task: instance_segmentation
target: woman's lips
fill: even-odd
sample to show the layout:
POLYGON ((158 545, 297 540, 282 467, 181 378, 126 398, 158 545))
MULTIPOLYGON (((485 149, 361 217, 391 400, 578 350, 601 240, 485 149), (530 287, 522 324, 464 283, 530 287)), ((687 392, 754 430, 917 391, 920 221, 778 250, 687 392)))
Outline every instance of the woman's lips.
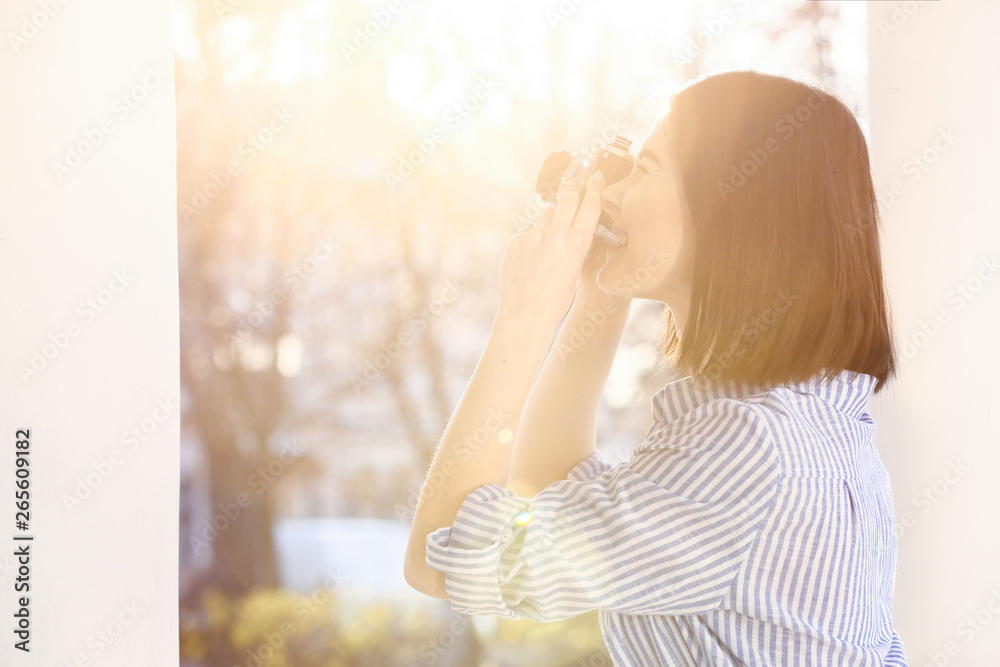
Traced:
POLYGON ((618 247, 624 247, 628 245, 628 234, 619 228, 613 226, 608 229, 616 236, 618 243, 618 247))
POLYGON ((600 224, 598 224, 595 230, 594 235, 610 246, 615 247, 622 247, 628 244, 628 235, 615 227, 610 228, 600 224))

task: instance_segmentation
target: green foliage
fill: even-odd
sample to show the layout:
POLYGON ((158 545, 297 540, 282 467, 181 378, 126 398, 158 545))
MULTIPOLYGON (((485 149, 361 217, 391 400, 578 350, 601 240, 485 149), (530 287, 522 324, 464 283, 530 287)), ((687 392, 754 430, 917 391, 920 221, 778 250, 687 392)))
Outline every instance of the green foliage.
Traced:
POLYGON ((480 638, 469 616, 458 616, 441 622, 425 610, 405 610, 385 601, 349 604, 324 587, 308 595, 300 595, 281 589, 259 588, 242 597, 230 598, 214 587, 204 590, 198 609, 181 609, 180 660, 210 667, 429 667, 433 665, 466 665, 476 667, 523 664, 539 667, 610 665, 597 622, 597 611, 555 623, 498 620, 496 634, 480 638))
POLYGON ((339 600, 327 589, 320 589, 309 595, 298 595, 282 589, 256 589, 244 597, 231 599, 214 588, 204 590, 200 609, 182 612, 181 635, 181 659, 212 666, 283 667, 328 667, 395 664, 401 648, 420 641, 419 626, 386 603, 371 604, 344 614, 339 600))

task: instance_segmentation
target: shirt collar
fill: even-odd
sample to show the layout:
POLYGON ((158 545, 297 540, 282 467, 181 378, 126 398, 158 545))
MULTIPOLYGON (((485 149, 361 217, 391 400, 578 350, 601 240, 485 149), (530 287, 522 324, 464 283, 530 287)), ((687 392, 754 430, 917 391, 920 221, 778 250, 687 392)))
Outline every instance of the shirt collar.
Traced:
POLYGON ((718 398, 730 398, 739 400, 766 394, 771 391, 782 390, 800 394, 813 395, 848 416, 858 418, 865 413, 870 398, 877 383, 875 376, 848 370, 841 370, 830 381, 824 380, 822 372, 802 382, 788 383, 779 387, 770 387, 742 382, 732 382, 720 384, 698 384, 689 376, 672 381, 654 395, 652 405, 654 419, 662 424, 671 422, 700 405, 718 398))

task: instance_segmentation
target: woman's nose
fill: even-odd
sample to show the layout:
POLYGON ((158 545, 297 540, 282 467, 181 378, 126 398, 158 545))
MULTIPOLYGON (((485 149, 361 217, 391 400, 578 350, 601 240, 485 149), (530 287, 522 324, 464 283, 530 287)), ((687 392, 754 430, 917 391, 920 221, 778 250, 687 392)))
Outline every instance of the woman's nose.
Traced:
POLYGON ((605 187, 602 192, 602 209, 615 220, 620 220, 621 210, 621 202, 625 192, 629 186, 630 178, 624 178, 605 187))

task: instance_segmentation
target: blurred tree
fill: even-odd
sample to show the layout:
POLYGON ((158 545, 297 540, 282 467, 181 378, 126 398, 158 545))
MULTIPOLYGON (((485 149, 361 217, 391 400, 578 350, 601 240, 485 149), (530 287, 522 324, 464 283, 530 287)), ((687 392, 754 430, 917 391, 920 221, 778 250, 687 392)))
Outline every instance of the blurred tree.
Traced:
MULTIPOLYGON (((254 263, 257 248, 226 218, 240 208, 238 187, 222 187, 210 174, 224 174, 232 153, 246 135, 245 110, 223 81, 222 64, 218 58, 214 2, 198 2, 195 37, 201 46, 201 58, 196 62, 200 77, 177 76, 178 140, 179 253, 181 320, 181 383, 192 399, 191 419, 204 445, 211 480, 212 518, 223 516, 216 525, 197 530, 195 540, 181 548, 212 549, 214 560, 207 578, 232 594, 243 592, 258 584, 277 585, 275 554, 271 537, 272 507, 269 483, 259 495, 251 486, 251 477, 273 458, 267 446, 286 406, 281 379, 274 364, 249 368, 237 355, 250 349, 246 339, 234 344, 238 326, 229 308, 233 291, 242 289, 240 274, 254 263), (236 506, 240 515, 228 517, 223 508, 236 506), (238 503, 241 495, 253 497, 248 508, 238 503), (203 207, 194 194, 200 194, 207 203, 203 207)), ((288 330, 289 303, 275 303, 269 320, 253 331, 254 349, 274 349, 278 339, 288 330)), ((185 63, 178 61, 177 71, 184 71, 185 63)))
MULTIPOLYGON (((824 2, 783 2, 782 21, 758 22, 748 10, 703 48, 689 48, 701 29, 734 3, 707 1, 654 10, 640 6, 561 3, 557 19, 532 2, 475 6, 441 2, 409 6, 371 30, 374 8, 361 0, 243 3, 239 0, 177 0, 175 16, 182 384, 193 401, 188 421, 205 451, 216 527, 194 527, 199 542, 182 544, 181 549, 210 548, 216 559, 195 592, 212 583, 236 598, 256 586, 279 584, 271 531, 281 484, 331 485, 333 455, 290 464, 280 458, 283 436, 316 432, 331 451, 393 441, 426 465, 413 478, 421 482, 437 441, 479 356, 495 311, 497 269, 513 218, 538 215, 532 190, 538 167, 551 147, 574 149, 601 132, 628 133, 637 128, 637 117, 620 119, 659 86, 668 87, 702 72, 704 62, 727 59, 729 44, 744 31, 765 31, 774 44, 799 34, 798 68, 825 78, 833 73, 830 53, 837 10, 824 2), (426 314, 449 280, 460 283, 462 298, 431 317, 426 314), (497 90, 457 114, 484 77, 496 77, 497 90), (413 173, 391 188, 385 176, 410 159, 413 173), (432 152, 411 161, 437 129, 445 133, 432 152), (234 519, 225 515, 242 493, 252 500, 234 519), (279 133, 269 126, 278 109, 292 118, 279 133), (326 239, 334 261, 317 261, 326 239), (278 460, 280 474, 260 476, 278 460), (268 136, 266 147, 247 149, 268 136), (302 273, 311 256, 315 269, 302 273)), ((663 370, 651 363, 636 367, 635 399, 613 409, 601 424, 626 438, 648 427, 648 396, 662 385, 663 370)), ((394 519, 393 503, 406 504, 410 489, 389 483, 390 500, 372 503, 373 483, 356 476, 358 506, 394 519)), ((622 345, 652 358, 658 308, 646 308, 622 345)), ((386 473, 381 461, 371 460, 375 477, 386 473)))
MULTIPOLYGON (((258 584, 277 585, 277 569, 271 536, 275 483, 254 484, 278 454, 272 450, 277 432, 302 428, 341 430, 345 427, 336 406, 353 396, 342 359, 315 353, 340 340, 356 355, 372 358, 408 326, 432 297, 440 264, 414 255, 409 231, 421 223, 416 210, 400 207, 391 219, 373 204, 385 199, 381 179, 352 193, 329 189, 329 180, 349 181, 356 165, 342 162, 356 150, 338 128, 362 121, 368 112, 364 106, 343 106, 339 96, 356 83, 327 76, 335 85, 326 91, 305 76, 282 86, 265 67, 235 83, 230 79, 240 63, 227 43, 233 33, 246 32, 246 52, 264 55, 280 50, 282 16, 303 7, 260 5, 236 8, 208 0, 182 3, 180 14, 189 18, 195 55, 177 60, 178 156, 179 253, 181 311, 182 383, 192 399, 191 420, 205 449, 211 483, 212 512, 226 528, 196 527, 194 540, 181 548, 212 548, 215 558, 213 569, 203 577, 236 594, 258 584), (369 249, 368 263, 351 267, 353 284, 311 277, 300 271, 326 230, 351 227, 352 218, 372 220, 394 233, 360 242, 382 246, 369 249), (312 362, 291 387, 279 367, 282 341, 305 336, 312 362), (291 107, 296 140, 274 137, 264 162, 248 147, 263 143, 274 107, 291 107), (374 306, 381 310, 382 331, 374 337, 356 321, 374 306), (219 516, 244 493, 253 501, 237 518, 219 516), (328 137, 329 149, 311 151, 308 136, 328 137), (359 303, 351 297, 359 284, 372 286, 359 303), (226 170, 233 160, 240 164, 238 174, 226 170)), ((398 415, 411 442, 425 458, 450 411, 442 348, 433 330, 421 333, 415 355, 408 349, 406 363, 392 363, 375 381, 389 388, 398 415), (417 373, 428 379, 430 403, 416 398, 407 377, 417 373)), ((338 13, 361 15, 367 12, 362 2, 340 4, 338 13)), ((361 398, 380 403, 379 392, 361 398)))

